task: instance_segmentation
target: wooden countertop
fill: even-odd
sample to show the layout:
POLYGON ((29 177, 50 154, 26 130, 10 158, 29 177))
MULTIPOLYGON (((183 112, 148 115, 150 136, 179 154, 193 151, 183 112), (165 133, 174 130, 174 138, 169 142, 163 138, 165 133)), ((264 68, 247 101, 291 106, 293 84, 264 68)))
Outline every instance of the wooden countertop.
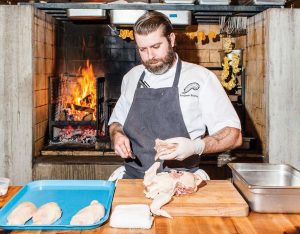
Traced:
MULTIPOLYGON (((98 228, 84 231, 17 231, 13 231, 10 233, 15 234, 19 233, 22 234, 55 233, 83 233, 90 234, 95 233, 104 234, 134 234, 138 233, 145 234, 151 233, 156 234, 177 234, 186 233, 190 234, 199 233, 260 233, 268 234, 271 233, 281 233, 291 234, 300 233, 300 214, 261 214, 253 212, 250 212, 248 217, 197 217, 193 216, 185 217, 175 217, 171 219, 159 217, 155 217, 154 224, 150 230, 132 229, 121 229, 111 228, 108 222, 98 228)), ((18 186, 13 186, 9 188, 7 195, 0 197, 0 208, 22 187, 18 186)), ((0 233, 2 233, 1 229, 0 233)))

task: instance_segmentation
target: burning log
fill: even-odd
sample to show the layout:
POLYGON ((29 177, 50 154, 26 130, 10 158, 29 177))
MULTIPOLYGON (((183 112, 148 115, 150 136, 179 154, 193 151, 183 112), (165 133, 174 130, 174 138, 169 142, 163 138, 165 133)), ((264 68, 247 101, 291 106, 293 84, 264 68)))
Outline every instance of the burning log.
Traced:
POLYGON ((81 106, 74 104, 68 103, 67 106, 67 108, 70 108, 78 111, 82 111, 90 113, 94 113, 95 111, 95 109, 89 107, 81 106))
POLYGON ((82 120, 85 121, 92 121, 93 119, 93 114, 89 113, 90 114, 85 115, 82 120))
POLYGON ((90 94, 85 97, 80 101, 81 105, 88 104, 92 103, 93 101, 93 96, 94 95, 90 94))
POLYGON ((66 108, 62 110, 59 115, 59 121, 74 121, 74 114, 73 116, 72 111, 70 108, 66 108))
POLYGON ((64 109, 63 112, 62 110, 59 114, 59 121, 66 121, 67 119, 66 113, 64 109))

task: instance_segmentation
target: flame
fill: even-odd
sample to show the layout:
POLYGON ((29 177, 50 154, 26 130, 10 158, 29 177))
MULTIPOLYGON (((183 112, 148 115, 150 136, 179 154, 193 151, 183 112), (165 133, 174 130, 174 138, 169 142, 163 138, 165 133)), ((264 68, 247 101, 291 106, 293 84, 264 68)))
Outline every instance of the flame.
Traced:
POLYGON ((90 120, 96 120, 96 91, 95 78, 92 65, 87 59, 85 68, 79 69, 81 72, 81 77, 77 79, 77 85, 71 91, 71 96, 68 105, 69 108, 71 108, 71 113, 73 116, 75 121, 90 120))

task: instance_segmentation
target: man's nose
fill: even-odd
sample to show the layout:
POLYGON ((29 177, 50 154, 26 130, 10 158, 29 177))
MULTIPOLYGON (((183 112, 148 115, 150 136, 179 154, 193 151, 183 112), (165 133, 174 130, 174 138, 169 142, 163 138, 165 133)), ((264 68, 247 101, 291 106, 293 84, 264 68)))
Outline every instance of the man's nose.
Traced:
POLYGON ((152 49, 151 48, 147 50, 148 60, 153 59, 155 56, 152 49))

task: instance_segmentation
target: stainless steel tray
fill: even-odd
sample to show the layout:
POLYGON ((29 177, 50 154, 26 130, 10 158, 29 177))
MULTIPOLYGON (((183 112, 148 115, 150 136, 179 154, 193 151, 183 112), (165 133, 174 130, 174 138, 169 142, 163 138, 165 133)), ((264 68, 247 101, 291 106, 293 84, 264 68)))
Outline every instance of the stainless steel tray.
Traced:
POLYGON ((102 9, 67 9, 67 15, 69 19, 78 20, 86 20, 101 19, 105 19, 106 17, 106 11, 102 9))
POLYGON ((300 213, 300 171, 287 164, 278 164, 256 163, 229 163, 228 165, 232 171, 234 184, 242 194, 247 201, 250 207, 254 211, 264 213, 300 213))
POLYGON ((284 0, 239 0, 239 5, 280 5, 280 6, 284 5, 286 1, 284 0))
POLYGON ((231 2, 231 0, 198 0, 199 4, 202 5, 229 5, 231 2))

